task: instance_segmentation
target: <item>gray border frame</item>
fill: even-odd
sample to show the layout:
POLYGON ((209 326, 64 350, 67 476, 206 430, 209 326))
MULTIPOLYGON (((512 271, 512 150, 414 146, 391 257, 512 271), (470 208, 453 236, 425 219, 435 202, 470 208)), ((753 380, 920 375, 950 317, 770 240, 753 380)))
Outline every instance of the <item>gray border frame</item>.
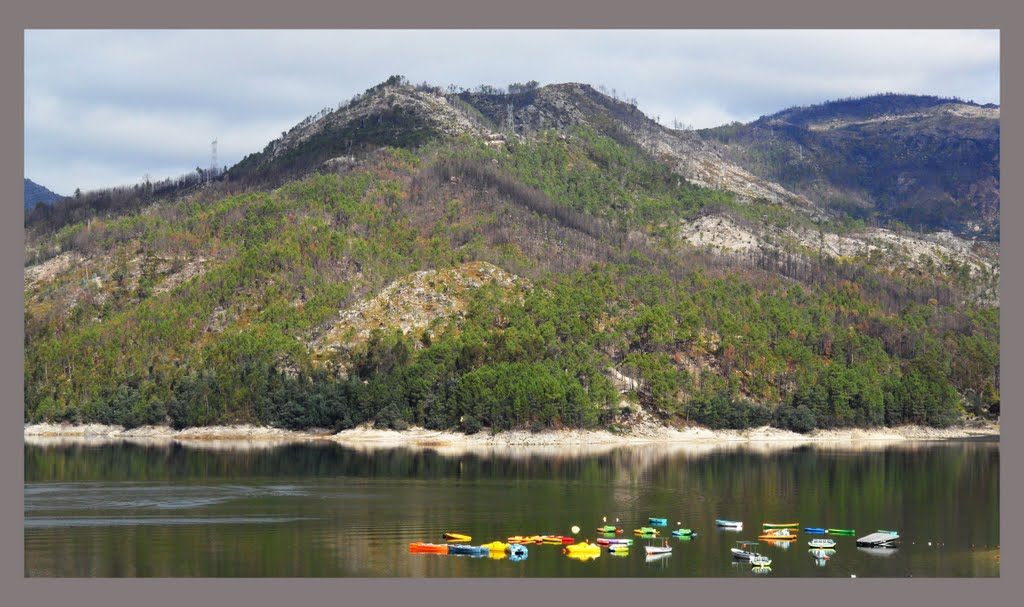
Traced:
MULTIPOLYGON (((295 601, 358 604, 365 602, 447 604, 466 601, 508 604, 527 602, 607 603, 637 599, 712 604, 751 601, 792 604, 817 594, 838 605, 863 603, 865 593, 883 593, 885 603, 974 604, 1022 596, 1018 571, 1021 521, 1002 515, 1001 542, 1008 544, 999 579, 903 579, 811 580, 797 578, 748 580, 716 579, 655 580, 455 579, 231 579, 85 580, 24 578, 22 408, 19 404, 23 390, 22 262, 23 256, 22 212, 15 186, 23 174, 23 30, 45 28, 670 28, 992 28, 1001 29, 1001 103, 1009 99, 1010 112, 1002 114, 1002 158, 1011 157, 1010 170, 1001 173, 1002 200, 1015 200, 1021 189, 1011 162, 1020 159, 1021 117, 1013 112, 1021 93, 1019 64, 1008 59, 1024 56, 1024 44, 1019 37, 1021 9, 999 0, 866 0, 829 7, 813 0, 721 0, 701 6, 670 5, 664 0, 632 0, 627 3, 604 0, 518 0, 487 8, 472 0, 385 0, 353 7, 326 0, 234 3, 220 0, 180 0, 146 8, 130 0, 44 0, 28 6, 5 6, 0 31, 0 58, 7 86, 2 89, 3 174, 9 199, 2 209, 0 253, 4 289, 0 297, 4 334, 0 365, 6 395, 0 468, 7 490, 0 493, 0 576, 5 604, 48 604, 103 605, 127 603, 148 605, 215 604, 278 605, 295 601)), ((1020 384, 1006 371, 1006 361, 1022 361, 1022 320, 1002 314, 1003 400, 1021 396, 1020 384)), ((1014 481, 1015 466, 1002 465, 1000 513, 1014 513, 1021 504, 1021 488, 1014 481)), ((1002 308, 1020 310, 1019 265, 1003 267, 1002 308)), ((1014 438, 1018 414, 1012 404, 1004 419, 1003 460, 1016 461, 1022 447, 1014 438)), ((1004 234, 1021 227, 1021 212, 1013 205, 1001 205, 1004 234)), ((1018 260, 1020 240, 1002 239, 1002 259, 1018 260)))

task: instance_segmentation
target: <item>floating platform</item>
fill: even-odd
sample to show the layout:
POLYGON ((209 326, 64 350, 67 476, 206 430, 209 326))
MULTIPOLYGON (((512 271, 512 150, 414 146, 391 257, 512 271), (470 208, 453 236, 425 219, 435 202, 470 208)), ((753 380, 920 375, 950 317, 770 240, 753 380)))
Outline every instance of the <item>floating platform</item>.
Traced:
POLYGON ((874 547, 887 547, 892 545, 900 536, 897 534, 889 532, 876 532, 863 537, 856 540, 856 544, 859 546, 874 547))

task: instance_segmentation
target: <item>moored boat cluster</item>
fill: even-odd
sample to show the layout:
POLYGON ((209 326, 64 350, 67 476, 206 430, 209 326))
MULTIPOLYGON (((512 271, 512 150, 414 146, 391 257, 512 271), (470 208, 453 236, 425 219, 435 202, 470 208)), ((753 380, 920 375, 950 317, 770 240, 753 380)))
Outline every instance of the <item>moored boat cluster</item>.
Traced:
MULTIPOLYGON (((605 524, 595 529, 600 535, 593 544, 588 538, 580 543, 570 536, 554 535, 509 536, 506 543, 499 540, 477 546, 471 545, 472 536, 458 533, 444 533, 444 539, 449 543, 441 544, 418 542, 410 543, 410 552, 498 558, 507 557, 511 560, 524 560, 528 554, 527 544, 564 545, 563 551, 568 557, 580 560, 589 560, 599 557, 604 549, 616 556, 628 555, 634 539, 617 537, 624 531, 616 525, 605 524)), ((763 523, 760 539, 771 545, 786 547, 797 539, 799 523, 763 523)), ((759 543, 753 540, 740 540, 730 550, 734 561, 748 561, 754 569, 769 571, 773 559, 756 551, 759 543)), ((809 551, 819 566, 824 566, 836 552, 837 541, 830 538, 815 538, 808 541, 809 551)), ((856 545, 877 548, 893 548, 900 537, 896 531, 880 530, 856 540, 856 545)), ((660 535, 659 527, 668 527, 667 518, 650 517, 647 525, 634 529, 634 534, 642 539, 654 539, 660 535)), ((650 544, 643 546, 648 561, 665 558, 673 552, 666 538, 661 545, 650 544)), ((839 536, 854 536, 857 531, 851 529, 806 527, 802 530, 809 534, 829 534, 839 536)), ((716 526, 727 529, 743 530, 743 522, 717 519, 716 526)), ((672 536, 688 540, 698 535, 690 529, 681 527, 670 532, 672 536)), ((579 533, 579 527, 573 526, 572 533, 579 533)))

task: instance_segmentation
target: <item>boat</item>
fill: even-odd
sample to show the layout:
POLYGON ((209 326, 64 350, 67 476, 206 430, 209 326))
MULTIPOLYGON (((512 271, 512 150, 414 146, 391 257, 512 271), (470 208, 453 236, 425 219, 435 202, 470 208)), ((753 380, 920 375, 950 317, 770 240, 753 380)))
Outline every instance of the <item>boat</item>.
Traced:
POLYGON ((509 545, 509 544, 497 540, 490 543, 482 545, 488 548, 492 552, 505 552, 509 545))
POLYGON ((646 526, 634 530, 634 533, 642 535, 658 535, 659 531, 651 527, 646 527, 646 526))
POLYGON ((752 567, 761 568, 770 566, 772 562, 772 559, 766 556, 758 554, 754 556, 749 559, 752 567))
POLYGON ((667 519, 663 518, 650 517, 648 522, 652 525, 663 526, 667 526, 667 519))
POLYGON ((526 558, 528 554, 528 550, 525 545, 517 544, 510 544, 507 549, 510 557, 514 560, 520 560, 526 558))
POLYGON ((812 527, 803 528, 805 533, 814 534, 825 534, 826 532, 825 528, 812 527))
POLYGON ((599 555, 601 551, 601 547, 595 544, 590 544, 585 542, 568 545, 563 549, 565 553, 571 556, 592 555, 599 555))
POLYGON ((736 529, 742 528, 743 523, 739 521, 733 521, 720 519, 716 519, 716 525, 719 527, 733 528, 736 529))
POLYGON ((414 542, 409 545, 410 549, 410 553, 423 553, 448 554, 449 545, 445 544, 436 544, 420 542, 414 542))
POLYGON ((856 540, 857 546, 876 547, 891 547, 900 537, 898 534, 889 532, 883 533, 876 532, 856 540))
POLYGON ((836 545, 836 541, 829 539, 820 538, 818 539, 809 540, 808 545, 812 548, 825 549, 830 548, 834 548, 836 545))
POLYGON ((448 554, 451 555, 478 556, 488 556, 490 551, 486 546, 475 546, 467 544, 450 544, 448 547, 448 554))
POLYGON ((686 536, 687 537, 695 535, 692 530, 684 528, 672 530, 671 534, 678 537, 686 536))
POLYGON ((472 537, 468 535, 457 533, 445 533, 443 537, 446 541, 464 542, 468 542, 472 540, 472 537))
POLYGON ((762 525, 763 529, 799 529, 799 523, 763 523, 762 525))
POLYGON ((611 546, 618 545, 622 545, 629 546, 633 544, 633 539, 606 538, 598 538, 595 542, 599 545, 611 546))
POLYGON ((748 548, 755 548, 759 543, 752 541, 736 541, 736 547, 730 549, 735 559, 748 560, 756 556, 760 556, 759 553, 752 550, 748 550, 748 548))
POLYGON ((838 529, 828 528, 827 533, 835 535, 844 535, 851 536, 856 534, 856 531, 851 529, 838 529))
POLYGON ((511 544, 523 544, 542 543, 540 536, 511 536, 506 540, 511 544))
POLYGON ((577 540, 573 538, 565 536, 549 535, 540 536, 542 543, 551 544, 570 544, 577 540))
POLYGON ((613 554, 620 555, 628 555, 629 551, 629 545, 621 544, 608 545, 608 551, 613 554))
POLYGON ((617 528, 613 525, 607 525, 597 528, 597 532, 608 534, 613 534, 622 533, 624 529, 617 528))
POLYGON ((795 540, 797 536, 789 531, 788 529, 775 529, 759 536, 759 539, 763 540, 786 541, 795 540))
POLYGON ((672 552, 672 547, 668 545, 667 540, 663 546, 645 546, 645 551, 647 555, 664 554, 672 552))

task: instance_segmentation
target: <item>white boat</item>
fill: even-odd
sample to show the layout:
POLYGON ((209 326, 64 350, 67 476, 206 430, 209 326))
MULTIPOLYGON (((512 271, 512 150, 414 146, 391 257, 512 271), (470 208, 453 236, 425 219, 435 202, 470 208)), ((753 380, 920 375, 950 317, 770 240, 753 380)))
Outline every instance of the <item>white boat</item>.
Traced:
POLYGON ((771 565, 772 559, 768 557, 763 555, 758 554, 750 558, 750 562, 753 567, 767 567, 771 565))
POLYGON ((836 544, 835 540, 820 538, 814 539, 808 542, 808 545, 812 548, 818 548, 823 549, 834 548, 836 544))
POLYGON ((900 537, 896 532, 876 532, 856 540, 857 546, 878 547, 892 547, 900 537))
POLYGON ((754 557, 761 556, 760 554, 752 550, 748 550, 748 548, 753 548, 757 546, 757 542, 749 541, 737 541, 736 543, 737 547, 730 549, 735 559, 749 560, 754 557))
POLYGON ((645 551, 647 555, 664 554, 671 553, 673 548, 666 543, 662 546, 645 546, 645 551))

